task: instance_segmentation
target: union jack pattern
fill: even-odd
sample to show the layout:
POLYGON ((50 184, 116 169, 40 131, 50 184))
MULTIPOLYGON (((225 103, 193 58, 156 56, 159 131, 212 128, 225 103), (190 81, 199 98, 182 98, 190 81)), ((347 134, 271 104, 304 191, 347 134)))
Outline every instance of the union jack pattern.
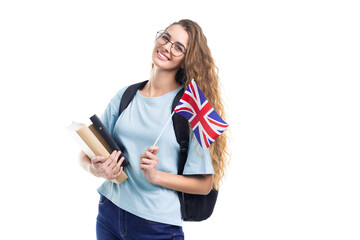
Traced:
POLYGON ((203 148, 208 148, 216 139, 223 132, 224 132, 228 125, 217 113, 210 104, 197 85, 194 80, 192 80, 176 107, 173 111, 185 117, 188 120, 199 143, 203 148))

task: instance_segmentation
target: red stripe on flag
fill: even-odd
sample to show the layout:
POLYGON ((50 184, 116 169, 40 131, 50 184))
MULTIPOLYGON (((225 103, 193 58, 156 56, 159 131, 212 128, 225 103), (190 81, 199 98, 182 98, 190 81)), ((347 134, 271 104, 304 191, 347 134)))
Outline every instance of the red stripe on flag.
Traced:
POLYGON ((190 123, 193 129, 194 128, 196 124, 200 121, 201 124, 204 129, 210 137, 214 140, 219 136, 209 125, 206 121, 204 117, 206 113, 212 110, 212 106, 207 102, 207 104, 202 108, 200 112, 196 113, 195 117, 194 117, 190 123))
POLYGON ((192 97, 187 94, 184 94, 181 100, 185 101, 186 102, 193 107, 193 108, 195 112, 196 115, 199 111, 200 113, 199 107, 192 97))
POLYGON ((229 124, 224 124, 213 121, 212 119, 208 117, 207 120, 213 124, 218 126, 221 127, 227 127, 228 125, 229 124))
POLYGON ((194 86, 192 83, 192 81, 189 86, 190 86, 192 93, 192 94, 195 98, 197 101, 197 95, 195 91, 194 86))
POLYGON ((176 109, 173 111, 177 112, 181 111, 185 111, 189 112, 193 114, 193 110, 191 108, 183 107, 181 108, 176 109))
POLYGON ((204 129, 210 137, 214 140, 220 135, 215 132, 214 131, 208 124, 205 120, 204 117, 201 121, 201 124, 204 129))
POLYGON ((190 123, 190 124, 193 128, 197 123, 199 121, 204 118, 204 116, 208 111, 212 109, 212 106, 207 102, 205 106, 198 112, 196 112, 196 115, 190 123))
POLYGON ((204 133, 203 131, 203 137, 205 144, 207 148, 210 146, 207 138, 205 134, 204 133))

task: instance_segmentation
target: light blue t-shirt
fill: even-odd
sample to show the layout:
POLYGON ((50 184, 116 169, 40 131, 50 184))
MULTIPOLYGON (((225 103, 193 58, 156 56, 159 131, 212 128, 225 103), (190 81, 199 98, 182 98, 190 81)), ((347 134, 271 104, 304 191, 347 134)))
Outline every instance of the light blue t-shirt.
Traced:
MULTIPOLYGON (((180 205, 177 192, 151 183, 147 180, 144 174, 140 168, 140 155, 145 152, 148 147, 152 146, 171 115, 171 106, 174 98, 181 87, 160 97, 145 97, 138 91, 129 105, 118 118, 120 102, 123 94, 126 88, 121 89, 111 100, 105 111, 101 117, 103 123, 123 151, 124 154, 131 164, 124 169, 129 178, 120 184, 116 184, 107 180, 98 188, 98 192, 103 195, 119 207, 140 217, 149 220, 174 225, 181 226, 182 224, 180 205)), ((172 119, 157 143, 158 147, 159 145, 157 170, 174 174, 178 173, 179 149, 179 145, 176 140, 172 119)), ((208 149, 203 149, 198 143, 195 137, 190 135, 188 156, 183 173, 184 175, 199 174, 213 174, 214 172, 211 162, 210 154, 208 149)))

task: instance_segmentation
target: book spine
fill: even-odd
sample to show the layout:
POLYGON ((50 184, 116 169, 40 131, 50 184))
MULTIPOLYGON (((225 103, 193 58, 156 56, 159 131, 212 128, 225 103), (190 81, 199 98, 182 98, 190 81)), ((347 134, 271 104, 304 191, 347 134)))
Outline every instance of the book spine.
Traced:
POLYGON ((111 136, 110 134, 105 127, 101 121, 96 114, 91 117, 90 118, 93 124, 96 129, 101 135, 108 144, 111 149, 119 151, 121 149, 111 136))
MULTIPOLYGON (((96 114, 89 118, 92 122, 95 129, 96 127, 96 131, 100 134, 111 150, 110 152, 114 151, 112 150, 121 151, 120 147, 118 145, 107 130, 97 115, 96 114)), ((129 162, 123 154, 122 152, 118 160, 120 160, 123 156, 124 158, 124 162, 123 160, 122 166, 125 167, 129 165, 129 162)))

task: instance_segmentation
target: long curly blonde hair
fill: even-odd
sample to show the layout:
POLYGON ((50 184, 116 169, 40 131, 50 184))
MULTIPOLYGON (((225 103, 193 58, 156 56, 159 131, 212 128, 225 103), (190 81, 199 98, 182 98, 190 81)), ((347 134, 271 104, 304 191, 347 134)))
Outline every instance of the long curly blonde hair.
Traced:
MULTIPOLYGON (((180 68, 176 75, 176 80, 185 87, 187 87, 192 79, 194 79, 209 102, 220 116, 220 117, 226 121, 225 117, 224 108, 221 96, 219 79, 218 74, 218 69, 214 61, 207 43, 207 40, 200 26, 194 21, 187 19, 183 19, 170 25, 168 28, 177 24, 182 26, 189 33, 189 40, 184 61, 184 68, 180 68)), ((227 146, 227 131, 222 133, 210 147, 210 153, 212 160, 213 167, 215 172, 214 177, 214 188, 219 189, 220 184, 223 179, 230 155, 227 146)))

